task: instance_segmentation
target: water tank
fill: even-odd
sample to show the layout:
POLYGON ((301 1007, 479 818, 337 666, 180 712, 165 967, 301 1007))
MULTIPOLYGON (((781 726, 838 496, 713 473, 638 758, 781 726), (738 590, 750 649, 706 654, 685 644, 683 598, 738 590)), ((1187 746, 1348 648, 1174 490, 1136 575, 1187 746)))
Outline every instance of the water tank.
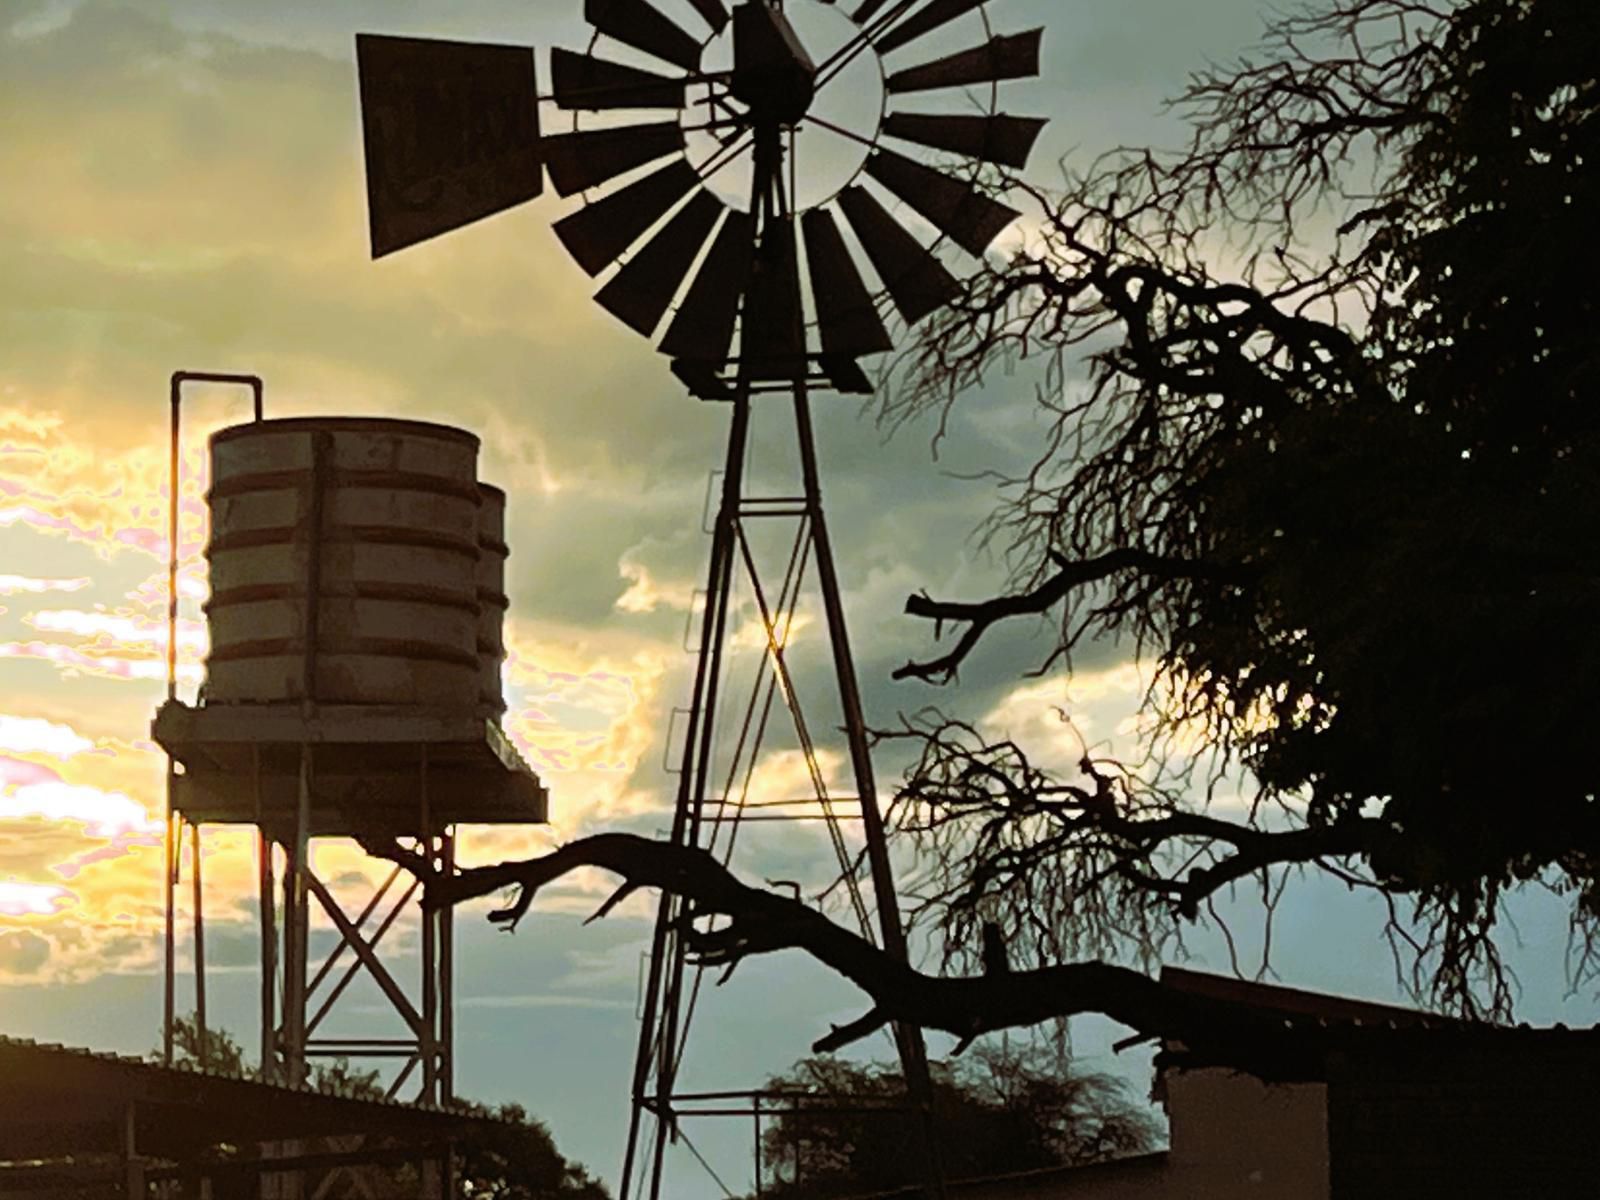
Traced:
POLYGON ((476 477, 478 439, 466 431, 437 424, 389 419, 330 417, 259 421, 222 430, 211 438, 209 656, 204 696, 206 705, 305 701, 479 710, 483 702, 482 642, 500 645, 498 626, 491 640, 481 622, 480 590, 494 575, 480 567, 484 537, 482 492, 476 477))
POLYGON ((506 495, 500 488, 480 483, 478 538, 477 600, 479 607, 477 643, 480 677, 480 700, 488 712, 497 715, 505 711, 501 670, 505 655, 503 636, 504 620, 509 604, 505 589, 505 566, 509 551, 505 536, 506 495))

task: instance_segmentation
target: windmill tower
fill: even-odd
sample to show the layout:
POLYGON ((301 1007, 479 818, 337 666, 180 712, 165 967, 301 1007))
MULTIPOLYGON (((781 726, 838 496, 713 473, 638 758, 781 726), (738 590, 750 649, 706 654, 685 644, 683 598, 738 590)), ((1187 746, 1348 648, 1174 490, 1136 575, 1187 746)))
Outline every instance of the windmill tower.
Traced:
MULTIPOLYGON (((671 841, 731 853, 738 828, 751 819, 745 786, 775 693, 789 710, 814 792, 805 814, 827 825, 862 933, 903 959, 906 948, 820 479, 811 400, 820 393, 871 393, 861 360, 893 349, 886 316, 912 327, 960 291, 941 254, 946 243, 978 258, 1019 215, 973 183, 983 163, 1022 168, 1045 121, 1000 112, 1000 84, 1038 74, 1041 29, 1010 37, 992 32, 983 0, 861 0, 848 14, 823 0, 692 0, 692 30, 646 0, 585 0, 592 37, 584 52, 552 51, 548 103, 566 129, 541 135, 538 114, 520 105, 536 91, 530 50, 363 35, 359 40, 374 255, 433 236, 525 200, 542 190, 541 160, 556 193, 584 201, 553 228, 583 270, 603 280, 595 300, 635 332, 652 339, 693 397, 729 406, 729 424, 701 615, 692 695, 684 716, 671 841), (809 569, 818 587, 852 793, 831 796, 795 686, 789 635, 800 579, 809 569), (754 409, 786 404, 797 495, 755 495, 746 474, 754 409), (765 688, 759 678, 742 719, 721 712, 738 586, 747 588, 764 635, 765 688), (778 518, 794 528, 788 567, 776 589, 764 579, 749 529, 778 518), (859 85, 861 64, 875 64, 882 101, 868 119, 837 119, 823 111, 831 89, 859 85), (843 177, 817 188, 810 171, 812 149, 824 160, 854 154, 843 177), (794 19, 804 10, 832 24, 830 43, 809 45, 794 19), (845 818, 860 822, 866 889, 838 825, 845 818), (480 110, 493 91, 495 120, 447 128, 449 114, 480 110), (901 149, 956 161, 955 173, 924 163, 901 149), (732 753, 718 750, 724 728, 738 731, 732 753)), ((678 1085, 698 983, 677 931, 694 916, 677 897, 663 894, 657 914, 633 1082, 633 1108, 621 1196, 661 1195, 664 1152, 700 1100, 762 1118, 760 1092, 683 1093, 678 1085)), ((896 1028, 895 1041, 914 1098, 927 1095, 927 1066, 920 1030, 896 1028)))

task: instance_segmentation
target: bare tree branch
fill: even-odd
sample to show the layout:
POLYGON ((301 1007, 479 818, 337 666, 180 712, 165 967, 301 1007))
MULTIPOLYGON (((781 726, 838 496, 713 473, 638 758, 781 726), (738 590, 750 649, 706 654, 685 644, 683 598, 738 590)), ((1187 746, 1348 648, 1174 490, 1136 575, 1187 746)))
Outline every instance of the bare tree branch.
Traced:
POLYGON ((1098 1012, 1144 1033, 1199 1043, 1233 1037, 1259 1039, 1271 1035, 1270 1025, 1229 1005, 1169 989, 1140 972, 1102 963, 1078 963, 971 978, 939 978, 917 971, 794 899, 741 883, 709 852, 620 833, 606 833, 578 839, 541 858, 464 871, 429 888, 429 906, 455 904, 515 885, 520 891, 512 904, 489 915, 492 921, 513 926, 526 914, 539 889, 580 867, 598 867, 623 877, 626 886, 667 889, 690 903, 692 916, 680 931, 692 956, 704 964, 728 964, 748 955, 800 949, 853 983, 872 999, 868 1012, 816 1040, 815 1051, 838 1049, 895 1020, 944 1031, 963 1039, 999 1029, 1032 1025, 1058 1016, 1098 1012), (712 916, 727 918, 726 927, 704 930, 697 923, 712 916))
POLYGON ((1136 570, 1157 578, 1212 577, 1227 574, 1243 577, 1243 573, 1214 564, 1176 560, 1130 548, 1120 548, 1088 561, 1070 562, 1058 555, 1051 556, 1058 568, 1057 573, 1027 593, 976 602, 940 602, 920 593, 907 597, 905 614, 936 621, 967 622, 968 626, 954 648, 941 658, 924 662, 909 662, 893 672, 893 679, 917 678, 932 682, 946 682, 954 678, 959 666, 994 622, 1018 616, 1043 614, 1065 598, 1073 589, 1106 578, 1120 571, 1136 570))

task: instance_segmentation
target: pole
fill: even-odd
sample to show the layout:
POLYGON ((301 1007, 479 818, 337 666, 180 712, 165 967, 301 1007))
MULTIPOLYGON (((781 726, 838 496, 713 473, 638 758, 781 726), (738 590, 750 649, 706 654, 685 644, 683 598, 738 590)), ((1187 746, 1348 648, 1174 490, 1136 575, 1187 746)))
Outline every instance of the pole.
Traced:
POLYGON ((260 1070, 263 1081, 272 1082, 276 1080, 276 980, 278 960, 278 946, 274 890, 273 843, 262 824, 263 812, 261 753, 259 743, 252 746, 252 784, 257 830, 257 858, 259 919, 261 952, 260 1013, 261 1031, 260 1070))
POLYGON ((258 834, 258 888, 260 912, 261 968, 260 996, 261 1046, 260 1054, 261 1074, 264 1081, 274 1082, 277 1076, 276 1013, 277 937, 274 890, 273 844, 264 831, 258 834))
MULTIPOLYGON (((421 1100, 428 1104, 438 1103, 439 1064, 436 1034, 438 1017, 438 989, 437 926, 436 915, 428 911, 423 905, 421 936, 422 980, 421 1026, 418 1048, 422 1059, 423 1077, 421 1100)), ((419 747, 420 843, 429 867, 437 866, 436 845, 432 828, 428 782, 428 750, 426 742, 419 747)))
MULTIPOLYGON (((439 1035, 440 1057, 439 1099, 441 1104, 448 1105, 454 1102, 453 1052, 454 1036, 454 905, 444 905, 436 912, 439 923, 439 1035)), ((453 827, 444 832, 441 839, 441 872, 446 879, 455 874, 455 831, 453 827)))
POLYGON ((169 754, 167 776, 166 801, 167 814, 164 828, 163 851, 164 929, 163 1018, 163 1064, 169 1067, 173 1065, 175 1008, 177 847, 180 834, 176 827, 182 820, 175 810, 174 791, 176 783, 175 764, 169 754))
POLYGON ((286 917, 285 928, 284 1017, 286 1082, 292 1087, 299 1087, 304 1083, 306 1067, 306 991, 309 936, 309 898, 307 888, 312 771, 312 746, 303 743, 300 753, 298 800, 294 835, 289 851, 284 884, 286 917))
MULTIPOLYGON (((180 560, 181 414, 182 388, 186 382, 210 382, 245 385, 251 389, 254 421, 264 420, 264 382, 257 375, 179 370, 169 378, 169 484, 166 663, 166 699, 169 704, 177 700, 177 633, 179 598, 178 579, 180 560)), ((163 1064, 170 1066, 173 1060, 173 1035, 175 1016, 176 893, 182 818, 176 805, 177 766, 169 752, 167 759, 165 799, 164 878, 163 1064)), ((203 957, 197 957, 197 1015, 200 1021, 202 1058, 204 1054, 204 1004, 203 957)), ((196 904, 197 955, 203 956, 200 904, 196 904)), ((198 849, 195 857, 197 897, 200 885, 198 849)))
POLYGON ((199 821, 191 824, 191 866, 193 925, 193 947, 195 982, 195 1018, 197 1043, 196 1052, 199 1067, 203 1070, 208 1067, 207 1000, 202 869, 201 862, 201 827, 199 821))

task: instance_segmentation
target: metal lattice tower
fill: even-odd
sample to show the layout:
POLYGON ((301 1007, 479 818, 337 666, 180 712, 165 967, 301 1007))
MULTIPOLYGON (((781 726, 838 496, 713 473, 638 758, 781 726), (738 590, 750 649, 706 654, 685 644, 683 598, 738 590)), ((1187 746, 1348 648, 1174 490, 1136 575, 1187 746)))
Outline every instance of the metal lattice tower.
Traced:
MULTIPOLYGON (((648 0, 585 0, 592 36, 585 51, 552 50, 550 95, 539 95, 532 53, 526 49, 367 35, 358 38, 374 256, 435 236, 539 195, 546 170, 557 194, 584 200, 553 228, 585 272, 603 280, 595 300, 630 328, 654 341, 693 396, 729 406, 729 422, 670 839, 730 856, 740 824, 752 819, 738 778, 748 781, 775 694, 789 710, 816 794, 809 800, 828 829, 861 932, 903 961, 906 946, 821 485, 811 401, 819 393, 869 394, 873 387, 859 360, 893 350, 888 320, 912 327, 960 293, 943 253, 950 246, 979 259, 1019 214, 978 184, 984 166, 1023 167, 1045 122, 999 111, 1001 84, 1038 75, 1042 29, 1011 36, 993 32, 983 0, 861 0, 846 14, 822 0, 689 0, 700 27, 688 30, 648 0), (810 570, 818 587, 854 795, 830 796, 794 685, 788 636, 802 577, 810 570), (798 495, 758 496, 745 476, 755 408, 788 403, 798 495), (763 669, 741 720, 721 712, 736 586, 747 587, 767 640, 763 669), (877 60, 883 101, 865 128, 853 128, 821 114, 818 99, 864 56, 877 60), (823 138, 858 155, 858 166, 831 193, 803 202, 800 183, 811 179, 810 147, 823 138), (752 525, 774 517, 794 522, 789 563, 774 587, 753 552, 752 525), (830 9, 846 31, 818 62, 790 17, 802 6, 830 9), (864 838, 865 892, 839 826, 858 818, 864 838), (736 163, 748 176, 748 197, 732 203, 713 186, 736 163), (919 97, 961 97, 962 111, 916 111, 919 97), (887 143, 944 156, 935 168, 887 143), (927 59, 925 47, 940 42, 957 48, 927 59), (718 743, 736 729, 731 763, 718 743)), ((677 896, 662 895, 656 919, 633 1082, 633 1106, 621 1196, 661 1196, 664 1151, 700 1100, 747 1103, 760 1123, 761 1092, 687 1094, 677 1086, 700 980, 679 933, 695 916, 677 896)), ((928 1069, 920 1030, 897 1027, 894 1036, 912 1098, 928 1132, 928 1069)), ((935 1140, 928 1139, 929 1192, 943 1194, 935 1140)))

